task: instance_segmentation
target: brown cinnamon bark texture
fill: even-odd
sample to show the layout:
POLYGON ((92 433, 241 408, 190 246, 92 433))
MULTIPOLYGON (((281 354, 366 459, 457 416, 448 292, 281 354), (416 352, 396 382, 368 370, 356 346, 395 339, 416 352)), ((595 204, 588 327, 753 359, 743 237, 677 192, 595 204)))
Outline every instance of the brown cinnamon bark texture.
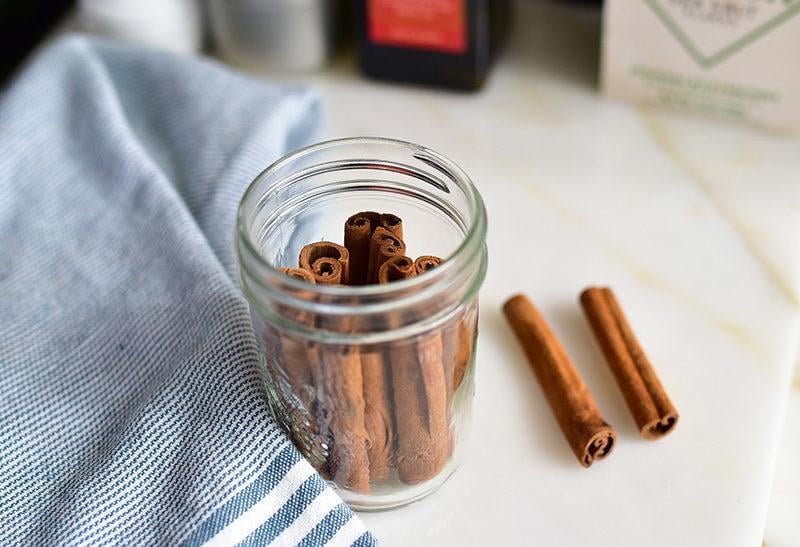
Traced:
POLYGON ((311 273, 317 283, 324 285, 341 285, 344 272, 341 262, 332 258, 324 257, 318 259, 313 263, 311 273))
POLYGON ((381 214, 371 211, 366 211, 350 216, 345 223, 344 232, 344 244, 350 255, 350 285, 365 285, 368 281, 368 268, 372 234, 380 222, 381 214))
MULTIPOLYGON (((290 385, 304 407, 310 415, 314 398, 314 390, 309 363, 308 346, 304 340, 298 339, 286 334, 280 333, 279 338, 283 369, 290 385)), ((311 273, 299 268, 280 268, 280 271, 286 275, 311 284, 315 283, 314 277, 311 273)), ((310 326, 313 322, 313 317, 308 313, 286 310, 282 313, 290 320, 310 326)))
POLYGON ((424 255, 417 258, 414 262, 414 264, 416 275, 421 275, 426 272, 434 269, 440 265, 444 260, 436 256, 428 255, 424 255))
POLYGON ((654 440, 662 437, 672 431, 677 423, 679 415, 666 393, 654 370, 629 325, 611 289, 606 287, 592 287, 583 291, 580 298, 583 309, 619 387, 642 435, 645 439, 654 440))
POLYGON ((395 436, 395 427, 393 421, 390 375, 387 364, 385 355, 382 349, 360 353, 363 382, 363 395, 365 406, 365 426, 367 437, 367 453, 369 461, 370 480, 375 481, 388 479, 391 473, 395 436))
POLYGON ((322 241, 304 246, 301 251, 299 259, 299 267, 313 274, 317 283, 322 284, 334 284, 332 280, 336 275, 335 268, 331 266, 331 260, 338 262, 341 266, 340 279, 335 283, 348 284, 348 277, 350 256, 346 248, 332 242, 322 241), (318 261, 323 258, 328 260, 321 261, 317 266, 318 261))
MULTIPOLYGON (((452 394, 456 391, 462 382, 469 365, 472 354, 474 341, 474 325, 466 314, 461 314, 443 329, 443 346, 445 370, 448 386, 448 401, 452 399, 452 394)), ((420 275, 437 267, 445 261, 441 258, 430 255, 417 257, 414 263, 416 274, 420 275)))
MULTIPOLYGON (((292 419, 292 434, 296 445, 304 449, 304 453, 315 468, 327 479, 331 478, 327 459, 330 442, 328 427, 321 427, 318 417, 317 405, 320 375, 317 345, 307 343, 304 339, 273 329, 276 333, 275 342, 280 351, 276 353, 279 365, 290 386, 291 391, 302 406, 301 411, 303 415, 301 420, 292 419)), ((281 313, 291 320, 310 326, 314 324, 314 317, 311 313, 285 309, 281 313)), ((279 268, 282 273, 310 284, 315 284, 314 275, 300 268, 279 268)), ((294 404, 286 402, 286 406, 291 408, 294 404)))
POLYGON ((344 230, 344 245, 350 253, 349 285, 366 285, 369 281, 369 261, 372 235, 378 227, 382 227, 401 241, 403 237, 402 220, 395 215, 388 213, 381 214, 373 211, 364 211, 353 215, 346 220, 344 230))
POLYGON ((403 240, 403 224, 401 218, 391 213, 383 213, 380 217, 380 226, 391 233, 399 239, 403 240))
POLYGON ((373 283, 378 283, 378 273, 381 266, 389 259, 395 257, 402 257, 405 253, 406 248, 404 242, 399 238, 383 227, 379 226, 374 232, 371 238, 368 271, 368 282, 373 283))
POLYGON ((367 434, 365 424, 365 405, 363 395, 362 363, 358 352, 350 347, 320 346, 319 356, 323 390, 322 401, 325 412, 324 418, 332 437, 331 455, 328 463, 333 480, 340 486, 358 492, 368 492, 370 479, 369 462, 367 451, 367 434))
MULTIPOLYGON (((417 336, 413 341, 403 341, 390 349, 390 363, 393 397, 397 430, 397 469, 400 480, 409 484, 417 484, 433 478, 445 465, 450 455, 451 445, 447 408, 447 389, 444 372, 441 335, 437 332, 417 336)), ((395 257, 382 264, 378 278, 383 283, 410 278, 416 274, 413 261, 405 257, 395 257)))
POLYGON ((616 439, 614 431, 602 418, 588 389, 553 332, 533 304, 523 295, 516 295, 505 303, 503 310, 517 337, 555 415, 560 427, 575 455, 583 467, 589 467, 597 460, 605 458, 612 450, 616 439))
MULTIPOLYGON (((314 358, 309 360, 312 378, 317 388, 317 415, 321 433, 330 442, 328 468, 333 480, 341 487, 360 492, 369 492, 369 463, 367 453, 367 435, 365 425, 363 390, 363 381, 360 356, 356 348, 315 343, 312 347, 314 358)), ((337 284, 345 280, 349 265, 349 254, 346 248, 329 242, 320 242, 305 246, 300 253, 300 268, 310 272, 318 284, 337 284)), ((343 318, 331 327, 338 332, 348 332, 350 318, 343 318)))

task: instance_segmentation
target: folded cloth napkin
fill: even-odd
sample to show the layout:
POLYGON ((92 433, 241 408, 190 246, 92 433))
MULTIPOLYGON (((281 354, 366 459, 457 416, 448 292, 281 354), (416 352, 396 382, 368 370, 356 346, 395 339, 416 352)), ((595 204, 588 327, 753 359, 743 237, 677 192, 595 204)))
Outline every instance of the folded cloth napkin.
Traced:
POLYGON ((250 180, 271 161, 312 139, 320 118, 318 98, 305 90, 266 86, 206 62, 80 37, 67 37, 43 52, 0 97, 0 544, 324 544, 374 544, 374 538, 293 447, 269 415, 248 310, 234 279, 233 233, 237 201, 250 180))

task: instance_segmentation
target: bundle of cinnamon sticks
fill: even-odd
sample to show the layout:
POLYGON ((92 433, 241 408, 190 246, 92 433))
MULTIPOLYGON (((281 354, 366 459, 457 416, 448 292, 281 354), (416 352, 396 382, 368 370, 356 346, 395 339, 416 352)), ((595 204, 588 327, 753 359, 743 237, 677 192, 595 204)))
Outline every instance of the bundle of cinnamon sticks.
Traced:
MULTIPOLYGON (((274 389, 279 390, 284 421, 298 446, 322 474, 341 487, 358 492, 369 492, 371 483, 396 479, 408 484, 418 484, 433 478, 445 467, 454 450, 453 417, 454 396, 469 366, 475 335, 475 315, 462 313, 441 329, 376 346, 337 345, 310 342, 272 327, 270 342, 273 348, 268 369, 274 389)), ((345 223, 343 245, 327 241, 308 244, 301 250, 298 267, 282 268, 285 274, 312 284, 347 285, 385 284, 422 275, 440 265, 443 259, 428 255, 412 259, 406 255, 402 220, 394 214, 369 212, 354 213, 345 223)), ((364 331, 356 318, 342 316, 334 319, 295 313, 291 319, 307 326, 325 328, 346 334, 364 331)), ((384 330, 392 330, 408 322, 399 312, 382 317, 384 330)))

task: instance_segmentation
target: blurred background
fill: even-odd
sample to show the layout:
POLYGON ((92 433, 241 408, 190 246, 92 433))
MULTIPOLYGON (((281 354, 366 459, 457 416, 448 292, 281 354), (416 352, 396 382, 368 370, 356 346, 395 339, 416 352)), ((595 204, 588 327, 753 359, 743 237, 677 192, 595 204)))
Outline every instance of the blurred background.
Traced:
MULTIPOLYGON (((0 20, 2 24, 0 77, 7 79, 26 56, 42 40, 65 31, 80 31, 168 50, 183 55, 209 55, 242 70, 263 75, 301 75, 323 71, 332 63, 357 69, 368 77, 471 91, 484 87, 492 65, 513 32, 531 32, 530 20, 521 22, 513 15, 518 7, 508 0, 475 0, 448 2, 338 0, 5 0, 0 3, 0 20)), ((601 4, 600 0, 567 0, 551 3, 584 18, 599 32, 601 4)), ((599 33, 593 51, 587 51, 587 62, 598 63, 599 33)), ((542 4, 536 0, 527 0, 531 4, 542 4)))

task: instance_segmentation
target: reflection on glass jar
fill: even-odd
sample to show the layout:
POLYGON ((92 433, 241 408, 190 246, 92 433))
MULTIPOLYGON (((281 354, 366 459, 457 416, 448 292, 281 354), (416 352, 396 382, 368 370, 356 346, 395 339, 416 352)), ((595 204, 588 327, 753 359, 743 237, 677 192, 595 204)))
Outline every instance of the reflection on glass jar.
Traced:
POLYGON ((424 147, 387 139, 362 138, 333 141, 306 148, 276 162, 253 182, 241 202, 237 239, 242 287, 250 303, 254 327, 260 341, 270 403, 276 418, 305 456, 353 508, 368 510, 395 507, 418 499, 437 489, 456 468, 468 431, 474 383, 474 361, 478 314, 477 293, 486 271, 486 219, 482 200, 464 172, 447 159, 424 147), (314 284, 300 272, 290 276, 278 268, 297 267, 301 249, 309 242, 341 240, 345 221, 357 211, 387 211, 402 219, 407 257, 430 255, 444 257, 440 264, 406 259, 417 273, 392 283, 355 286, 314 284))

